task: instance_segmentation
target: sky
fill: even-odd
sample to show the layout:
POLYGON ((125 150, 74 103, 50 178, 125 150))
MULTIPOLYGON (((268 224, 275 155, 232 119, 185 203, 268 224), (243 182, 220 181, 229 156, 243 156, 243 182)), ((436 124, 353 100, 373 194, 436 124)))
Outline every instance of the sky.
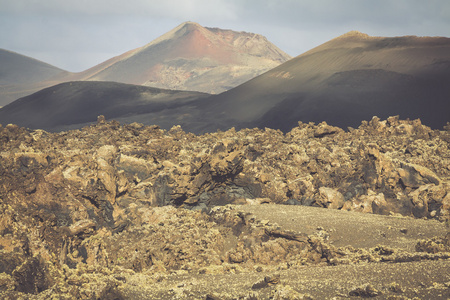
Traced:
POLYGON ((186 21, 196 22, 203 26, 251 32, 261 34, 291 56, 297 56, 329 40, 352 30, 357 30, 373 36, 398 36, 409 35, 450 37, 450 0, 252 0, 0 0, 0 48, 12 51, 35 58, 71 72, 79 72, 127 51, 143 46, 182 23, 186 21))

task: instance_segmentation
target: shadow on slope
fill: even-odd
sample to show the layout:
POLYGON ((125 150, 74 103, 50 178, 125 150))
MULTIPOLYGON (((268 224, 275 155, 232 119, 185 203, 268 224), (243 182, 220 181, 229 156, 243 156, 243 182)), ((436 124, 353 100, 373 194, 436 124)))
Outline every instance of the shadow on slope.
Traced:
POLYGON ((154 113, 183 106, 196 99, 207 96, 207 94, 196 92, 176 91, 110 82, 68 82, 47 88, 29 96, 20 99, 0 109, 0 123, 6 124, 11 123, 26 127, 51 131, 56 131, 65 127, 79 128, 83 124, 97 121, 97 115, 103 115, 107 118, 125 118, 140 114, 154 113))
POLYGON ((384 119, 393 115, 398 115, 402 118, 416 119, 420 118, 424 124, 436 129, 441 129, 450 119, 449 115, 450 105, 448 98, 450 94, 450 87, 443 83, 443 78, 450 79, 449 75, 441 77, 435 75, 425 79, 383 70, 356 70, 336 73, 325 82, 322 93, 299 93, 290 95, 270 109, 252 124, 261 128, 267 127, 279 129, 286 132, 296 126, 298 121, 307 122, 317 122, 325 121, 330 124, 343 128, 359 126, 362 120, 368 120, 375 116, 384 119))
POLYGON ((211 98, 208 110, 233 116, 236 128, 253 127, 268 127, 288 131, 297 124, 297 121, 318 123, 323 121, 340 127, 355 126, 375 115, 382 118, 394 115, 411 119, 420 118, 423 123, 435 129, 441 129, 450 119, 449 87, 450 77, 450 39, 435 37, 402 37, 388 38, 372 37, 359 33, 351 32, 321 45, 233 89, 211 98))

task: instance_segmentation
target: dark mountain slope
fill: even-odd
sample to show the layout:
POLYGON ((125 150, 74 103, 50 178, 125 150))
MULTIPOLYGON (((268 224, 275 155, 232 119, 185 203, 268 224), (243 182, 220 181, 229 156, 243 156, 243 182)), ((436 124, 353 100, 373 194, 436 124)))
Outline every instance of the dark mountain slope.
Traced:
POLYGON ((234 126, 242 127, 253 126, 278 128, 286 131, 296 125, 299 120, 306 122, 318 122, 325 121, 341 127, 356 126, 362 121, 376 115, 382 118, 392 115, 399 115, 403 118, 421 118, 424 123, 434 128, 441 128, 450 118, 450 84, 450 38, 408 37, 386 38, 372 37, 356 32, 350 32, 301 55, 258 77, 229 91, 213 97, 209 108, 211 112, 220 111, 234 118, 234 126))
POLYGON ((94 122, 101 113, 107 118, 131 117, 136 114, 155 113, 163 110, 185 105, 194 99, 205 97, 208 95, 198 92, 176 91, 168 90, 111 82, 68 82, 47 88, 29 96, 19 99, 0 109, 0 123, 6 124, 11 123, 26 127, 43 129, 53 131, 68 128, 78 128, 89 122, 94 122))
POLYGON ((66 75, 67 72, 54 66, 43 62, 8 50, 0 49, 0 106, 4 105, 16 99, 25 95, 30 91, 36 91, 52 84, 54 79, 59 76, 66 75))

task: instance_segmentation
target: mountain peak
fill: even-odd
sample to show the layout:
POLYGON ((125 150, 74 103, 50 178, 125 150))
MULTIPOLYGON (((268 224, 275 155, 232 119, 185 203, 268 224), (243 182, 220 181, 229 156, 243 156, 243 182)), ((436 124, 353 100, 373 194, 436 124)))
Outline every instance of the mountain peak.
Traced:
POLYGON ((181 23, 178 27, 190 26, 193 27, 199 27, 203 28, 204 27, 199 24, 195 22, 189 21, 188 21, 181 23))
POLYGON ((176 39, 183 35, 187 32, 192 32, 198 30, 208 30, 199 24, 194 22, 188 21, 186 21, 177 26, 168 32, 157 38, 142 48, 146 48, 162 42, 166 40, 171 40, 176 39))
POLYGON ((238 85, 277 66, 291 58, 291 57, 271 43, 263 36, 252 33, 204 27, 194 22, 188 21, 180 24, 168 32, 144 46, 130 51, 86 71, 83 75, 88 80, 112 81, 171 89, 190 90, 211 93, 219 93, 238 85))
POLYGON ((167 33, 182 31, 186 31, 199 30, 205 29, 204 27, 199 24, 195 22, 189 21, 185 21, 187 22, 184 22, 179 25, 172 30, 167 33))
POLYGON ((355 37, 365 39, 372 37, 367 34, 361 32, 356 30, 352 30, 336 38, 339 38, 337 39, 344 38, 355 37))

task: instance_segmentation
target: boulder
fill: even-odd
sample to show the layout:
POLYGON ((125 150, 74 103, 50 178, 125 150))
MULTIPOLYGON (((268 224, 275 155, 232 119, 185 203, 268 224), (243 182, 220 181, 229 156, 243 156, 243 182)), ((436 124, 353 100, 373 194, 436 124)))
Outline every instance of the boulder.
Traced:
POLYGON ((417 188, 423 185, 433 183, 431 184, 439 185, 441 182, 440 178, 433 172, 427 168, 419 165, 408 163, 402 162, 401 167, 397 169, 401 181, 404 186, 413 188, 417 188))
POLYGON ((321 138, 325 136, 332 135, 343 132, 343 131, 341 128, 333 126, 328 125, 326 122, 321 122, 317 127, 314 132, 314 137, 319 138, 321 138))
POLYGON ((340 192, 335 189, 326 187, 319 187, 319 192, 315 199, 317 204, 323 207, 334 209, 339 209, 343 207, 345 201, 344 197, 340 192))

